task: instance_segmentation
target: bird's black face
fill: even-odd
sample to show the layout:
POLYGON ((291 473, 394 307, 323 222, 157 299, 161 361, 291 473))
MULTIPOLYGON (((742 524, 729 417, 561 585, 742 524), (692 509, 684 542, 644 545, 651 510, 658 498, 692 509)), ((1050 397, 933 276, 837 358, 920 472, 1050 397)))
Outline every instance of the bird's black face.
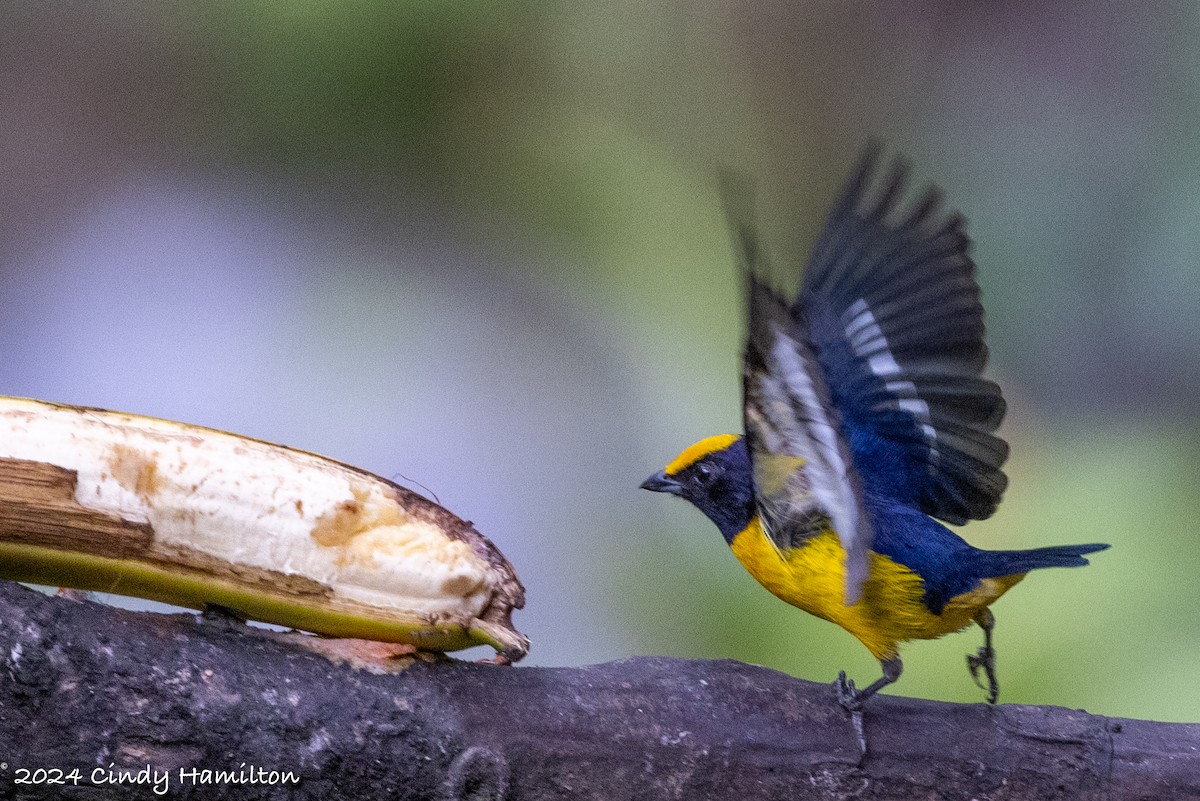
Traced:
POLYGON ((733 538, 748 525, 755 512, 752 473, 747 451, 742 440, 726 435, 705 440, 688 449, 665 469, 653 475, 641 484, 641 488, 676 495, 687 500, 697 507, 717 525, 727 542, 732 542, 733 538))

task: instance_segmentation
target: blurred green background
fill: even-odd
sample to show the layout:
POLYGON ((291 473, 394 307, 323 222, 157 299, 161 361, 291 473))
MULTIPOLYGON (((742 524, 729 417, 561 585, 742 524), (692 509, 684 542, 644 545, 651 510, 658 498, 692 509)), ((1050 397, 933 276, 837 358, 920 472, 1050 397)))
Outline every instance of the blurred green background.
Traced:
MULTIPOLYGON (((988 315, 991 369, 1009 398, 1010 488, 997 516, 965 530, 973 544, 994 549, 1104 540, 1114 545, 1087 569, 1036 573, 996 606, 1002 701, 1080 706, 1106 715, 1200 721, 1200 492, 1200 48, 1200 7, 1194 3, 864 2, 408 2, 365 0, 6 3, 0 29, 0 393, 114 408, 210 425, 327 454, 428 490, 491 537, 518 566, 530 601, 516 621, 534 640, 530 664, 579 664, 642 654, 737 658, 826 682, 843 667, 860 680, 875 679, 878 666, 850 635, 774 600, 735 564, 715 529, 693 509, 636 487, 695 438, 740 428, 741 297, 715 185, 724 168, 751 177, 772 262, 799 270, 824 213, 862 144, 873 135, 913 161, 918 185, 934 181, 969 219, 988 315)), ((900 694, 979 702, 963 661, 981 639, 975 631, 907 647, 900 694)))

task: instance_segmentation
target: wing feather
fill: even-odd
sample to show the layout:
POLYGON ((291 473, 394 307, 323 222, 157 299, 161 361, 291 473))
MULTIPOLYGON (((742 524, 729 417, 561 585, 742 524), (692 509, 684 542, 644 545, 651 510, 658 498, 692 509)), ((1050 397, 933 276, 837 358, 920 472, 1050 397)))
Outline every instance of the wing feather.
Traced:
POLYGON ((804 331, 795 325, 784 301, 763 284, 749 270, 749 333, 744 362, 745 431, 752 463, 757 507, 766 532, 780 549, 793 547, 829 528, 836 532, 846 553, 846 604, 854 604, 860 597, 868 566, 868 554, 872 537, 870 520, 862 504, 862 488, 849 446, 842 435, 840 418, 831 401, 824 374, 804 331))
POLYGON ((1006 411, 998 385, 981 377, 987 358, 980 294, 961 215, 941 213, 941 191, 930 187, 904 212, 900 209, 909 170, 899 161, 891 167, 877 192, 871 193, 880 149, 869 147, 829 215, 808 263, 802 289, 790 312, 796 324, 804 330, 822 370, 832 404, 841 414, 842 432, 866 488, 952 523, 987 517, 994 511, 1008 481, 1001 469, 1008 455, 1007 444, 994 434, 1006 411))

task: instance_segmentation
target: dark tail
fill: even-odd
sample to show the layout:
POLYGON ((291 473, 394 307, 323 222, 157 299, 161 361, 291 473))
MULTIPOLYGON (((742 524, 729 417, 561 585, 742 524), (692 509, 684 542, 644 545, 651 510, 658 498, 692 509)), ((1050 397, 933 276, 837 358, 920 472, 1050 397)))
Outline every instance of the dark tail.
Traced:
POLYGON ((1089 561, 1083 555, 1104 550, 1111 546, 1107 544, 1083 544, 1081 545, 1055 546, 1028 550, 984 552, 984 567, 988 576, 1000 576, 1026 572, 1036 569, 1050 567, 1075 567, 1088 565, 1089 561))

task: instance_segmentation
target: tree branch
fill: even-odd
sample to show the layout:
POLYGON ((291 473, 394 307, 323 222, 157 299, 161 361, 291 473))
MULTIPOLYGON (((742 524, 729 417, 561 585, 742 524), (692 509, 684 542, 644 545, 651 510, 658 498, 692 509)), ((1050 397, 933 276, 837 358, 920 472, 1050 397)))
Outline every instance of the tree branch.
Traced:
POLYGON ((315 639, 186 615, 138 613, 38 594, 15 584, 0 581, 0 764, 0 797, 159 798, 164 775, 172 797, 239 798, 606 799, 970 799, 1183 799, 1200 794, 1200 725, 1119 720, 1053 707, 960 705, 881 696, 867 704, 866 727, 871 753, 860 765, 853 730, 830 688, 738 662, 640 658, 581 668, 511 668, 451 661, 402 660, 390 673, 351 667, 307 648, 315 639), (55 785, 38 768, 62 771, 55 785))

